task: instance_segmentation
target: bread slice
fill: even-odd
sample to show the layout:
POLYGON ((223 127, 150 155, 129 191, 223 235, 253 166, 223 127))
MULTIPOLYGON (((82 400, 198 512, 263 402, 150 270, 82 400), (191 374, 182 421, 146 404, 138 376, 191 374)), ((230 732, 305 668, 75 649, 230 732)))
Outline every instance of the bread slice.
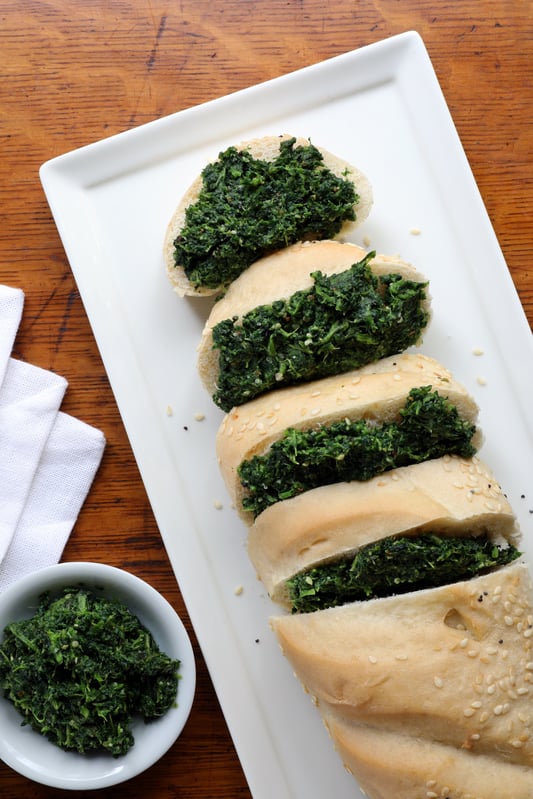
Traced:
MULTIPOLYGON (((298 243, 261 259, 256 262, 231 284, 224 296, 213 307, 204 327, 198 350, 198 370, 206 390, 213 396, 220 378, 220 363, 219 350, 213 347, 213 330, 221 321, 234 319, 236 327, 246 314, 260 306, 270 306, 278 300, 287 300, 299 291, 308 290, 314 285, 312 274, 318 272, 330 276, 347 272, 353 265, 361 262, 368 254, 364 249, 354 244, 328 240, 298 243)), ((394 256, 376 255, 367 263, 373 274, 379 277, 396 274, 409 281, 426 284, 426 277, 412 265, 394 256)), ((429 323, 431 311, 431 299, 427 287, 423 292, 419 307, 426 319, 418 335, 414 335, 408 346, 420 343, 424 331, 429 323)), ((358 340, 359 363, 352 363, 354 367, 375 360, 371 344, 368 345, 368 357, 362 360, 365 353, 358 340)), ((263 349, 258 348, 254 360, 260 362, 268 358, 269 335, 265 335, 263 349)), ((400 342, 404 329, 411 323, 408 318, 396 324, 395 340, 400 342)), ((356 308, 352 322, 362 328, 365 310, 356 308)), ((320 347, 317 351, 314 379, 321 376, 322 357, 320 347)), ((284 379, 278 374, 276 388, 280 388, 291 376, 284 379)), ((269 384, 257 388, 258 393, 271 388, 269 384)), ((234 365, 230 360, 225 368, 234 372, 234 365)), ((306 331, 302 328, 297 334, 305 340, 306 331)), ((399 347, 385 354, 399 351, 399 347)), ((368 332, 371 337, 373 330, 369 327, 368 332)))
POLYGON ((470 459, 447 456, 396 469, 365 482, 338 483, 317 488, 271 506, 258 516, 248 533, 248 553, 258 575, 273 600, 291 609, 286 581, 298 573, 325 563, 339 557, 352 555, 363 546, 391 536, 414 536, 429 532, 437 535, 462 537, 487 535, 495 543, 518 543, 519 531, 512 509, 490 469, 477 457, 470 459))
MULTIPOLYGON (((530 725, 533 717, 532 688, 533 587, 527 566, 518 561, 489 574, 437 588, 308 613, 273 617, 270 621, 280 645, 299 680, 317 704, 349 769, 375 799, 419 798, 427 795, 465 797, 474 781, 466 777, 464 754, 486 758, 494 764, 490 772, 515 773, 510 766, 533 768, 533 738, 530 725), (400 766, 401 754, 406 755, 411 745, 413 754, 400 766), (391 766, 387 741, 394 747, 391 766), (383 744, 373 749, 380 735, 383 744), (427 752, 431 759, 415 757, 427 752)), ((518 792, 499 794, 486 783, 474 790, 473 797, 526 799, 525 786, 533 787, 533 772, 516 771, 518 792)))
MULTIPOLYGON (((352 207, 356 219, 346 219, 337 234, 338 237, 346 236, 366 219, 371 209, 373 198, 371 185, 361 171, 343 159, 316 145, 303 137, 294 137, 288 134, 277 136, 270 135, 242 142, 235 147, 239 151, 248 151, 254 159, 270 162, 274 161, 279 155, 282 142, 295 138, 294 148, 308 147, 312 144, 319 150, 323 157, 323 165, 338 178, 347 179, 353 184, 358 199, 352 207)), ((163 251, 167 274, 175 290, 180 296, 189 295, 193 296, 216 294, 229 282, 222 275, 218 284, 213 286, 194 284, 190 281, 182 263, 176 263, 175 241, 185 228, 187 208, 197 202, 203 185, 203 173, 197 177, 184 194, 169 222, 165 237, 163 251)), ((288 241, 280 242, 278 249, 299 239, 321 237, 311 230, 288 241)), ((225 233, 225 237, 239 237, 239 231, 232 230, 225 233)), ((259 251, 250 263, 266 253, 259 251)), ((224 219, 216 223, 222 230, 224 219)), ((249 241, 245 241, 246 246, 253 250, 249 241)), ((267 228, 269 221, 266 215, 264 221, 267 228)), ((219 160, 223 154, 221 153, 215 161, 219 160)))
POLYGON ((459 748, 428 739, 422 739, 397 731, 390 731, 371 726, 357 724, 325 711, 325 724, 347 771, 355 776, 368 799, 528 799, 533 796, 533 770, 530 766, 511 763, 495 754, 480 755, 468 748, 459 748))
MULTIPOLYGON (((232 502, 243 520, 249 525, 254 521, 251 513, 241 510, 245 492, 237 471, 242 462, 266 453, 274 442, 281 438, 288 428, 303 430, 316 429, 346 419, 364 419, 381 424, 397 420, 411 389, 428 385, 455 405, 461 417, 475 425, 479 408, 474 400, 450 372, 436 360, 422 354, 406 353, 384 359, 355 371, 271 392, 231 411, 224 419, 217 433, 216 449, 220 470, 232 502)), ((478 429, 473 442, 476 448, 481 444, 482 435, 478 429)))

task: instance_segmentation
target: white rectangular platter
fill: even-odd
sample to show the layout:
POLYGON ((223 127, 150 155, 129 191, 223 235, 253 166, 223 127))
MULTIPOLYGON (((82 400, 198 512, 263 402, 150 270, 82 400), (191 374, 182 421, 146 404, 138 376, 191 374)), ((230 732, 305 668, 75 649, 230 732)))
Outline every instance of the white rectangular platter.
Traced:
MULTIPOLYGON (((359 167, 373 183, 374 209, 353 240, 385 254, 400 254, 429 277, 435 317, 421 349, 449 367, 478 400, 485 443, 481 454, 495 471, 516 512, 527 540, 533 524, 533 432, 529 404, 533 395, 532 342, 531 333, 423 43, 417 33, 409 32, 56 157, 41 167, 41 179, 92 326, 173 568, 180 586, 251 789, 254 799, 311 799, 363 797, 350 776, 345 773, 317 713, 281 655, 267 622, 274 609, 255 577, 246 555, 244 529, 228 503, 215 460, 214 438, 222 416, 200 384, 196 369, 196 348, 209 307, 207 300, 180 299, 172 292, 163 268, 162 245, 166 225, 182 193, 207 162, 228 145, 256 136, 286 132, 307 137, 359 167)), ((525 553, 532 563, 533 546, 526 540, 525 553)))

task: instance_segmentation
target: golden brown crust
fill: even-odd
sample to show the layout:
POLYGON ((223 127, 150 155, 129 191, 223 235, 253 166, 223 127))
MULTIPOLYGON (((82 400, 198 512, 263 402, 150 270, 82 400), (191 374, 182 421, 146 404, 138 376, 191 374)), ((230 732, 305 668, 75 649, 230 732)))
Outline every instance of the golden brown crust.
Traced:
MULTIPOLYGON (((213 348, 212 330, 220 322, 226 319, 239 318, 256 307, 272 304, 276 300, 287 299, 298 291, 310 288, 313 284, 312 273, 318 271, 328 275, 338 274, 348 269, 367 255, 366 250, 354 244, 328 240, 325 241, 300 242, 257 261, 231 284, 224 296, 213 307, 204 327, 198 350, 198 371, 206 389, 211 395, 215 392, 218 376, 218 353, 213 348)), ((412 265, 396 257, 384 255, 376 255, 369 264, 375 275, 400 274, 406 279, 418 282, 426 282, 426 277, 412 265)), ((422 308, 430 315, 430 297, 428 292, 422 308)))
MULTIPOLYGON (((185 223, 186 208, 195 202, 198 197, 202 184, 201 174, 191 184, 181 199, 167 226, 163 248, 165 268, 176 293, 181 296, 203 296, 218 293, 222 285, 217 288, 195 287, 190 283, 182 267, 175 264, 173 243, 185 223)), ((371 185, 366 177, 357 168, 313 142, 312 144, 322 153, 325 165, 338 177, 348 177, 354 184, 359 199, 355 207, 357 219, 352 222, 346 221, 338 235, 338 239, 345 236, 366 219, 372 206, 373 198, 371 185)), ((235 147, 239 150, 248 149, 255 158, 271 161, 278 156, 281 142, 292 137, 289 133, 278 136, 266 136, 242 142, 235 147)), ((312 143, 307 139, 296 136, 296 146, 308 146, 312 143)))
POLYGON ((487 534, 494 541, 517 543, 518 529, 512 509, 490 470, 479 458, 445 457, 397 469, 365 482, 340 483, 317 488, 269 507, 259 515, 250 529, 248 539, 248 553, 258 575, 273 600, 291 608, 285 581, 299 572, 341 555, 353 554, 360 547, 388 536, 420 534, 428 530, 441 535, 468 536, 487 534))
MULTIPOLYGON (((399 411, 404 405, 407 395, 412 388, 429 385, 452 401, 465 419, 475 423, 478 411, 476 403, 461 384, 456 381, 448 370, 435 360, 421 354, 406 353, 385 359, 355 371, 271 392, 231 411, 224 419, 217 434, 216 447, 221 473, 232 501, 245 522, 252 524, 251 514, 241 511, 243 491, 237 472, 242 461, 266 452, 274 441, 280 438, 287 428, 310 429, 347 418, 352 420, 363 418, 384 423, 397 419, 399 411)), ((479 432, 474 443, 480 444, 479 432)))
MULTIPOLYGON (((326 715, 393 733, 450 747, 450 752, 465 750, 504 763, 533 767, 533 740, 531 736, 533 661, 533 591, 527 567, 518 561, 491 574, 447 586, 305 614, 275 617, 270 621, 282 649, 303 685, 326 715)), ((432 776, 424 763, 417 764, 421 775, 432 776)))

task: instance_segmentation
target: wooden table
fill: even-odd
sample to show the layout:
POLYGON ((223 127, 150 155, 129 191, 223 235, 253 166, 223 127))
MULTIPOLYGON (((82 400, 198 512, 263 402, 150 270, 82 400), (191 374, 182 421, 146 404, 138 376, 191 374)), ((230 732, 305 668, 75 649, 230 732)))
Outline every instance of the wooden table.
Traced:
MULTIPOLYGON (((65 376, 70 383, 63 410, 103 430, 108 442, 101 468, 64 553, 64 560, 97 560, 125 567, 154 584, 187 622, 187 613, 161 540, 103 365, 37 175, 40 164, 51 157, 179 110, 413 28, 423 36, 530 323, 533 319, 532 224, 532 6, 530 0, 219 0, 46 0, 5 0, 0 5, 2 76, 0 87, 1 193, 0 282, 25 290, 26 304, 14 355, 65 376)), ((120 787, 92 792, 92 796, 137 799, 247 798, 250 793, 197 645, 198 685, 195 707, 179 743, 152 769, 120 787)), ((29 782, 0 763, 0 793, 3 798, 50 799, 66 793, 29 782)))

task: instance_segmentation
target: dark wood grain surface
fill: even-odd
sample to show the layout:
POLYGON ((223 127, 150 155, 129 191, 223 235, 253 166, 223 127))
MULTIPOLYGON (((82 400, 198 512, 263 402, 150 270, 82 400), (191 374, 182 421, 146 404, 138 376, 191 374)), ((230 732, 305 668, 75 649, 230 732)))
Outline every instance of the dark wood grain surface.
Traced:
MULTIPOLYGON (((413 28, 423 36, 530 324, 533 319, 532 232, 532 4, 527 0, 262 0, 42 0, 3 0, 0 4, 1 79, 0 84, 0 283, 22 288, 27 298, 14 355, 65 376, 70 384, 62 409, 104 431, 108 442, 101 468, 65 551, 63 560, 97 560, 128 568, 160 590, 186 621, 196 647, 199 686, 191 718, 178 742, 154 768, 123 785, 90 793, 95 799, 177 799, 246 799, 250 794, 167 557, 84 309, 38 178, 38 167, 51 157, 168 114, 413 28)), ((52 799, 68 793, 30 782, 0 763, 0 794, 3 798, 52 799)), ((89 793, 67 792, 80 797, 89 793)))

